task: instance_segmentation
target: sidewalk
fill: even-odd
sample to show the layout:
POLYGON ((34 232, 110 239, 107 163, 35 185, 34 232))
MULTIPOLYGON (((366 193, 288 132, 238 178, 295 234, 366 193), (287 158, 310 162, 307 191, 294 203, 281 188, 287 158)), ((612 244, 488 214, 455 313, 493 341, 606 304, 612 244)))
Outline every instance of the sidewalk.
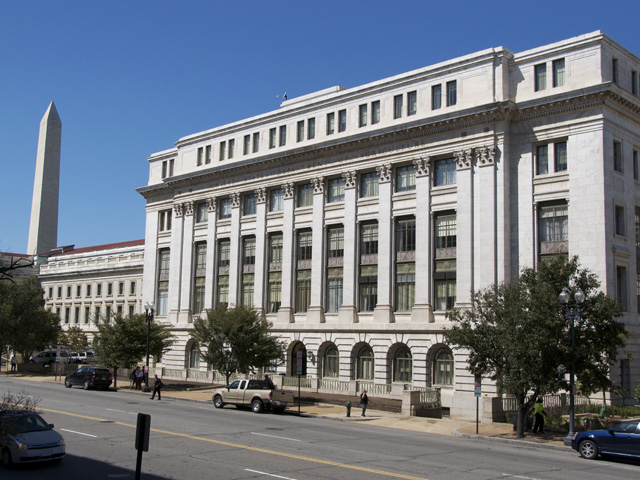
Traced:
MULTIPOLYGON (((356 406, 352 408, 350 417, 346 417, 346 407, 342 406, 320 403, 308 403, 302 402, 300 406, 294 404, 287 408, 286 412, 291 415, 297 415, 299 411, 301 416, 325 418, 340 421, 365 423, 369 425, 400 429, 409 431, 470 438, 519 444, 532 447, 571 450, 563 444, 563 439, 561 435, 548 434, 540 435, 526 433, 524 439, 516 439, 511 424, 498 423, 492 424, 478 424, 478 434, 476 434, 476 422, 446 418, 440 419, 410 416, 379 410, 367 409, 367 417, 360 416, 360 409, 356 406)), ((207 403, 211 402, 214 388, 199 388, 174 390, 169 387, 164 390, 162 394, 163 400, 167 399, 207 403)), ((17 374, 13 376, 26 380, 38 382, 53 382, 63 384, 62 378, 57 380, 52 376, 33 376, 17 374)), ((118 382, 118 392, 134 395, 143 395, 150 398, 150 394, 130 389, 128 383, 118 382)))

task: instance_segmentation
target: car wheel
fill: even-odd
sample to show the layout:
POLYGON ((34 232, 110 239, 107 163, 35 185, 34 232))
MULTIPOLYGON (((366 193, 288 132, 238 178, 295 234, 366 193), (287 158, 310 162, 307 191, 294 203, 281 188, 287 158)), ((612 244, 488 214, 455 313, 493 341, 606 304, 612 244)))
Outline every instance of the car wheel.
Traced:
POLYGON ((89 380, 85 380, 84 385, 83 383, 83 387, 86 391, 87 390, 91 387, 90 386, 89 380))
POLYGON ((66 388, 71 388, 72 386, 71 382, 67 379, 66 378, 64 384, 66 388))
POLYGON ((578 450, 581 456, 586 459, 595 459, 598 455, 598 448, 595 442, 591 440, 583 440, 579 445, 578 450))
POLYGON ((264 409, 264 405, 262 401, 258 399, 255 399, 252 403, 252 411, 255 413, 261 413, 264 409))
POLYGON ((214 406, 217 408, 222 408, 224 405, 224 403, 221 396, 220 395, 216 395, 213 399, 214 406))
POLYGON ((1 463, 4 468, 10 468, 12 465, 12 459, 11 454, 8 448, 4 448, 2 451, 1 456, 1 463))

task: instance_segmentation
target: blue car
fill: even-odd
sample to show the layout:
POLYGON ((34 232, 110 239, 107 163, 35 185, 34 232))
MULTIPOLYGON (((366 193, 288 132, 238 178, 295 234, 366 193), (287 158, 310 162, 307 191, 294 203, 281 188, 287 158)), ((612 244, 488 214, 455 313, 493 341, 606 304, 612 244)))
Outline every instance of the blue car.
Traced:
POLYGON ((578 451, 583 458, 590 459, 595 459, 599 454, 606 455, 611 455, 640 458, 640 419, 618 423, 608 430, 601 430, 578 432, 574 435, 571 444, 572 448, 578 451))

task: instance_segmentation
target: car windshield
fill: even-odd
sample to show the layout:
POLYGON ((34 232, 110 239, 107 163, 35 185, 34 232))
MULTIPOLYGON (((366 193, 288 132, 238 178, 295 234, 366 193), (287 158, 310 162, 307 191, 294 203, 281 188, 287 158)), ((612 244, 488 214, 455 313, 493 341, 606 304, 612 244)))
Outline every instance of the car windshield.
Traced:
POLYGON ((617 424, 612 427, 612 431, 614 432, 629 433, 635 433, 637 429, 638 422, 636 421, 631 421, 629 422, 622 422, 617 424))
POLYGON ((10 416, 3 418, 3 424, 7 426, 12 430, 19 434, 23 433, 45 431, 50 430, 49 426, 38 414, 27 414, 29 415, 10 416))

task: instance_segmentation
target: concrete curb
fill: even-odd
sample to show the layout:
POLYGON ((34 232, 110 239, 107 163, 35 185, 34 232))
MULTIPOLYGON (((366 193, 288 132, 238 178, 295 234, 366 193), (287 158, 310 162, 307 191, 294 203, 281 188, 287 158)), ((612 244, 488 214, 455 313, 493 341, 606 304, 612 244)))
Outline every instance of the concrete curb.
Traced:
POLYGON ((571 447, 540 443, 523 440, 519 440, 502 438, 463 433, 457 429, 452 431, 454 436, 478 440, 489 441, 514 445, 517 445, 535 448, 550 449, 564 451, 573 451, 571 447))

